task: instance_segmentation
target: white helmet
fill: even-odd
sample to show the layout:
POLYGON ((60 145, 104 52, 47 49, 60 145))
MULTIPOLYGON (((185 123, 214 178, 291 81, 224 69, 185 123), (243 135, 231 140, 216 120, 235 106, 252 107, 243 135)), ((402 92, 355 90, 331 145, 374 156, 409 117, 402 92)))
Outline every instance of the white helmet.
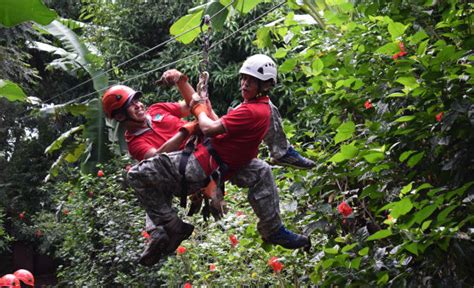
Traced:
POLYGON ((244 74, 252 76, 260 80, 265 81, 273 79, 275 85, 277 82, 277 66, 273 60, 269 57, 265 55, 261 54, 257 54, 247 58, 243 64, 239 71, 240 74, 244 74))

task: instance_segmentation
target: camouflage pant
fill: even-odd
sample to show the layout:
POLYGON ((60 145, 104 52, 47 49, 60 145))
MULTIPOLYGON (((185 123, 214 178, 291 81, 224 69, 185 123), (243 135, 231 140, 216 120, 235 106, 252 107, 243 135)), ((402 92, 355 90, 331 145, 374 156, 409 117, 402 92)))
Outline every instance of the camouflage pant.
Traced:
POLYGON ((270 153, 272 157, 277 159, 283 157, 286 153, 290 145, 287 139, 283 129, 281 116, 276 106, 275 106, 270 101, 271 112, 271 116, 269 129, 264 139, 264 143, 269 147, 270 153))
MULTIPOLYGON (((283 129, 281 116, 276 106, 275 106, 270 101, 271 112, 271 116, 269 129, 264 139, 265 144, 269 147, 270 153, 272 157, 278 159, 285 155, 290 145, 287 139, 283 129)), ((155 225, 147 214, 145 220, 146 225, 145 229, 148 231, 155 229, 155 225)), ((249 165, 247 169, 253 170, 252 165, 249 165)), ((244 171, 240 172, 242 173, 249 174, 244 171)))
MULTIPOLYGON (((181 151, 161 154, 149 159, 144 160, 130 169, 128 175, 130 184, 134 189, 140 202, 144 207, 149 217, 155 225, 167 228, 177 222, 178 217, 176 211, 170 206, 173 195, 179 197, 181 192, 182 184, 182 177, 178 170, 179 161, 181 157, 181 151)), ((260 159, 253 159, 248 165, 237 172, 229 181, 241 188, 249 188, 247 197, 259 220, 257 228, 262 236, 266 237, 278 230, 281 225, 278 191, 269 165, 260 159)), ((205 186, 207 178, 195 156, 191 155, 186 169, 185 176, 189 193, 205 186)))

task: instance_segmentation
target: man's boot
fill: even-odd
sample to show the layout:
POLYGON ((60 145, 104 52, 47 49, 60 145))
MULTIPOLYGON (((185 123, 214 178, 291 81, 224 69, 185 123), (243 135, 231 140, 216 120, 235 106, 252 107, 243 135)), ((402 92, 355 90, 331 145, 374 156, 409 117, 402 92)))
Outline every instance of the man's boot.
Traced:
POLYGON ((307 250, 311 247, 311 243, 308 237, 303 235, 297 234, 287 229, 282 225, 279 230, 267 237, 263 239, 266 243, 276 244, 288 249, 294 249, 303 248, 307 250))
POLYGON ((171 223, 168 223, 165 227, 169 237, 169 242, 167 246, 164 251, 164 254, 173 254, 178 247, 181 243, 181 242, 190 237, 194 229, 193 225, 186 223, 179 219, 177 219, 171 223))
POLYGON ((304 157, 299 153, 291 146, 288 149, 286 154, 280 158, 277 159, 273 158, 270 159, 270 163, 276 165, 287 166, 299 169, 310 169, 314 167, 316 165, 315 162, 309 159, 304 157))
POLYGON ((159 226, 153 230, 149 233, 150 237, 146 247, 139 260, 139 264, 146 266, 151 266, 157 263, 160 259, 169 243, 169 237, 164 228, 159 226))

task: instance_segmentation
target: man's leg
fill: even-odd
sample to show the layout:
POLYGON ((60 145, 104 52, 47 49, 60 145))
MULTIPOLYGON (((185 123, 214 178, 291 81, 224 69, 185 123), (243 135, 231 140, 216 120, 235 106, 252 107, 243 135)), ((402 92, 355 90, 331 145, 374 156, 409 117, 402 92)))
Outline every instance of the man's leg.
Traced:
POLYGON ((271 163, 274 164, 286 166, 290 166, 296 168, 305 169, 309 169, 315 166, 315 163, 313 161, 302 156, 292 147, 287 139, 283 129, 281 116, 279 112, 277 107, 270 102, 271 112, 271 116, 269 129, 264 139, 265 144, 269 147, 270 152, 271 156, 271 163))
POLYGON ((249 164, 234 174, 230 180, 234 184, 243 188, 249 188, 248 195, 248 201, 259 219, 257 226, 258 231, 264 238, 276 232, 282 224, 279 207, 279 198, 276 185, 274 181, 270 166, 262 160, 257 159, 253 159, 249 164))
MULTIPOLYGON (((148 216, 156 226, 163 226, 169 237, 169 242, 163 252, 165 254, 173 253, 182 241, 190 236, 194 228, 192 225, 184 222, 178 217, 176 212, 171 206, 172 196, 180 196, 182 189, 182 176, 179 172, 178 168, 181 157, 181 152, 172 152, 174 153, 162 154, 145 160, 130 169, 128 175, 131 187, 133 187, 141 204, 146 210, 148 216)), ((186 180, 189 191, 195 191, 204 186, 206 176, 200 167, 198 162, 193 155, 189 159, 188 166, 186 170, 186 180)))
POLYGON ((248 199, 259 220, 257 228, 263 239, 267 242, 280 245, 286 248, 293 249, 310 246, 310 240, 305 236, 296 234, 286 229, 282 223, 280 216, 278 191, 269 165, 263 161, 258 159, 253 159, 247 166, 240 170, 230 179, 232 183, 240 187, 249 188, 248 199))

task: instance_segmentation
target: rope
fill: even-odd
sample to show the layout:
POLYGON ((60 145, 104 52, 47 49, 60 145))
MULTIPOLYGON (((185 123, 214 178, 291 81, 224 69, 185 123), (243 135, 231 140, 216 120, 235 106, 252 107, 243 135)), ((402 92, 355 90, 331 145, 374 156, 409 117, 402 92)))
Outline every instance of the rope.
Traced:
MULTIPOLYGON (((153 51, 186 34, 197 28, 202 27, 202 24, 199 24, 165 41, 160 43, 149 49, 123 62, 118 64, 118 65, 107 70, 93 77, 74 86, 42 102, 48 102, 57 98, 60 96, 65 94, 98 78, 117 68, 118 68, 140 57, 153 51)), ((211 16, 209 20, 213 18, 232 5, 236 0, 232 0, 232 2, 222 8, 211 16)))

